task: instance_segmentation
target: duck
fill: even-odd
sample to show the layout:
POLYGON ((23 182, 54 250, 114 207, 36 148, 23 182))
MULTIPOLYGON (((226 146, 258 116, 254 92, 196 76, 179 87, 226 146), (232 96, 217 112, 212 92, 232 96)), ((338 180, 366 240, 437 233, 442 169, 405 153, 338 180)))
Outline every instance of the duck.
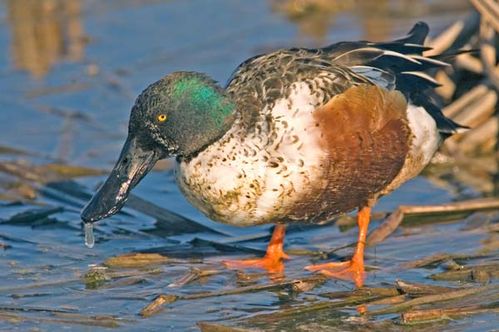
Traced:
POLYGON ((354 41, 340 42, 321 48, 289 48, 255 56, 241 63, 234 71, 223 87, 204 73, 181 71, 170 73, 147 87, 137 98, 131 110, 127 137, 117 161, 109 176, 80 213, 84 224, 92 223, 115 214, 123 207, 130 192, 160 159, 175 157, 176 181, 181 191, 192 205, 212 220, 236 226, 275 225, 265 256, 261 258, 223 261, 228 268, 262 268, 272 272, 282 271, 284 260, 290 259, 283 249, 286 225, 294 222, 317 223, 328 221, 338 215, 357 210, 358 238, 353 256, 347 261, 309 265, 305 269, 334 278, 349 280, 362 287, 365 279, 364 250, 372 209, 379 198, 390 193, 423 170, 444 140, 464 127, 444 116, 434 96, 438 83, 426 71, 450 65, 440 56, 424 56, 430 48, 423 44, 430 30, 426 23, 418 21, 405 37, 387 42, 354 41))

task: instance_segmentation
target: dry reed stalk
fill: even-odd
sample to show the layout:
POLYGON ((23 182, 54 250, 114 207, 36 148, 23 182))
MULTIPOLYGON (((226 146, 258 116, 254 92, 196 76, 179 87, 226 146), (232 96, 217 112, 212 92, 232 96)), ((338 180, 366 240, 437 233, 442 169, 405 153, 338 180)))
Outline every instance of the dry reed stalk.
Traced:
POLYGON ((473 73, 478 74, 483 74, 484 72, 484 67, 481 61, 478 59, 469 54, 463 54, 459 56, 457 56, 455 61, 455 65, 458 69, 462 69, 473 72, 473 73))
POLYGON ((440 294, 456 290, 455 288, 446 287, 430 285, 418 283, 411 283, 400 280, 396 280, 396 287, 399 291, 412 297, 416 297, 429 295, 440 294))
POLYGON ((447 106, 443 109, 443 113, 448 117, 453 118, 469 105, 477 100, 481 100, 487 93, 490 89, 484 84, 479 84, 451 104, 447 106))
POLYGON ((492 25, 496 32, 499 32, 499 5, 495 2, 491 0, 469 0, 474 6, 477 10, 488 23, 492 25))
POLYGON ((201 331, 204 332, 247 332, 256 331, 252 329, 251 330, 239 328, 232 327, 211 322, 198 322, 197 324, 201 331))
POLYGON ((155 297, 154 300, 141 310, 140 314, 143 316, 149 316, 159 312, 164 305, 180 300, 195 300, 204 298, 215 297, 263 291, 268 291, 288 289, 292 291, 299 290, 302 285, 307 284, 307 288, 311 288, 310 284, 318 285, 323 283, 326 278, 322 276, 312 276, 306 278, 291 280, 280 281, 269 284, 255 285, 239 287, 227 290, 208 292, 203 292, 195 294, 182 295, 162 294, 155 297))
POLYGON ((394 212, 377 228, 369 234, 366 243, 371 246, 380 243, 396 230, 404 218, 406 214, 417 215, 446 214, 467 212, 491 209, 499 209, 499 198, 484 198, 438 205, 418 206, 401 206, 394 212))
POLYGON ((191 268, 191 270, 186 274, 177 280, 172 283, 170 283, 167 287, 174 288, 180 287, 197 280, 201 278, 218 274, 222 273, 221 271, 217 270, 204 270, 196 268, 191 268))
POLYGON ((143 317, 149 317, 155 314, 160 312, 163 309, 164 305, 169 304, 175 302, 178 298, 176 295, 172 295, 160 294, 150 303, 145 307, 141 310, 139 314, 143 317))
POLYGON ((466 306, 468 307, 453 308, 435 309, 419 310, 409 311, 401 314, 401 319, 402 323, 406 324, 425 323, 431 321, 450 319, 460 316, 477 314, 486 313, 499 313, 499 308, 485 308, 478 306, 466 306))
POLYGON ((483 287, 469 288, 461 289, 440 294, 430 295, 424 296, 409 300, 405 302, 381 309, 370 311, 369 310, 368 314, 373 315, 377 315, 400 312, 409 309, 413 307, 418 306, 425 304, 433 304, 441 302, 459 299, 466 297, 480 294, 486 292, 497 292, 499 289, 499 285, 492 285, 483 287))
POLYGON ((458 37, 463 30, 465 23, 462 21, 457 21, 429 43, 429 46, 433 49, 426 51, 425 55, 429 56, 433 56, 441 54, 448 50, 458 37))

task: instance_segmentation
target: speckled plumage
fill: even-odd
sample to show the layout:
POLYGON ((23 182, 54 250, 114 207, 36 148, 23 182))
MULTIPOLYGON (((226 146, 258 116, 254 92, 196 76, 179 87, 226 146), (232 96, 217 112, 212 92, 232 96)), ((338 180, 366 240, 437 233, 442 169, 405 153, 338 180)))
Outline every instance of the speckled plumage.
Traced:
POLYGON ((226 87, 226 92, 236 104, 236 120, 225 135, 192 158, 180 160, 177 172, 178 185, 189 200, 212 219, 237 225, 287 222, 295 220, 320 221, 361 206, 370 205, 381 195, 391 191, 420 172, 437 149, 442 136, 455 131, 459 126, 444 116, 425 93, 436 86, 434 80, 419 71, 446 65, 436 59, 423 57, 421 52, 427 49, 420 45, 427 33, 427 26, 419 23, 407 37, 391 43, 346 42, 319 49, 296 49, 282 50, 248 59, 236 69, 226 87))

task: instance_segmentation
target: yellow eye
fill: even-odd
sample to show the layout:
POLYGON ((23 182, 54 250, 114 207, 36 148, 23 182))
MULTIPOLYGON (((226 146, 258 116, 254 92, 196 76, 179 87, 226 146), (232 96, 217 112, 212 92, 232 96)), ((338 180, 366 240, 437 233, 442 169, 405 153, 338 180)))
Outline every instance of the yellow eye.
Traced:
POLYGON ((157 120, 160 122, 163 122, 167 120, 167 115, 163 114, 161 114, 157 116, 157 120))

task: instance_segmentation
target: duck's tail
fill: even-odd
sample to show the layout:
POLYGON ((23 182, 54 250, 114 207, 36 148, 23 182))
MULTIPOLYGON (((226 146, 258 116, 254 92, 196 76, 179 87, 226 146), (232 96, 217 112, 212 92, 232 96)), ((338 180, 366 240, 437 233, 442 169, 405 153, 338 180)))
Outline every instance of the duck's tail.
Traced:
POLYGON ((445 54, 434 56, 424 56, 423 52, 432 49, 424 44, 429 31, 428 24, 418 21, 405 37, 387 42, 371 42, 367 41, 351 42, 341 42, 327 46, 323 50, 328 53, 335 64, 351 68, 353 71, 377 82, 382 80, 384 86, 401 91, 411 103, 424 108, 434 119, 440 132, 444 136, 448 136, 468 127, 458 124, 443 114, 431 92, 441 85, 425 71, 449 66, 447 61, 460 54, 474 52, 473 50, 465 50, 456 52, 452 54, 445 54))

